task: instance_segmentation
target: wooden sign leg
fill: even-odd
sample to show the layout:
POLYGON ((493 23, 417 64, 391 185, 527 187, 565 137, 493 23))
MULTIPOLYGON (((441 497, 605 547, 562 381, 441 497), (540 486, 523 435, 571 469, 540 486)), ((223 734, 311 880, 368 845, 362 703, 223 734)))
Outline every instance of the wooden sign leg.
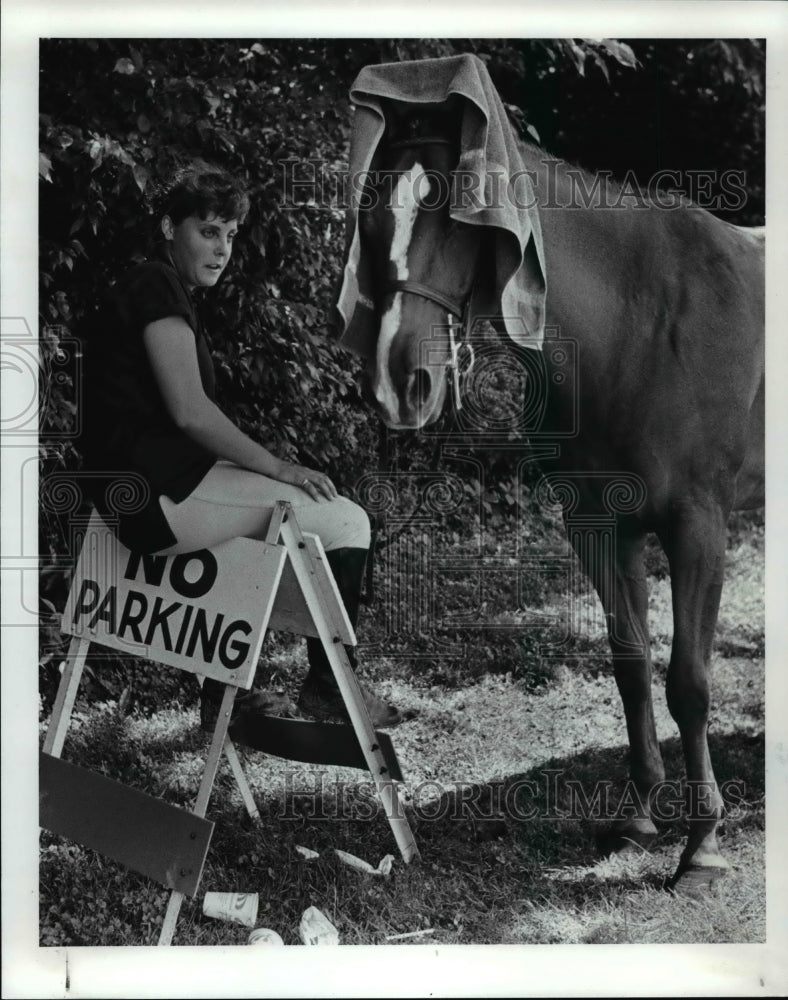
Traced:
POLYGON ((269 525, 265 541, 270 544, 278 544, 282 524, 291 508, 289 503, 284 501, 278 501, 275 505, 271 521, 269 525))
MULTIPOLYGON (((216 724, 207 757, 204 770, 193 813, 204 818, 227 736, 233 704, 238 689, 231 685, 226 685, 216 724)), ((180 909, 185 895, 177 890, 171 893, 158 944, 160 946, 169 946, 172 941, 180 909)))
POLYGON ((327 597, 323 594, 313 563, 313 557, 302 535, 295 516, 290 512, 280 529, 282 539, 288 551, 294 571, 331 666, 350 719, 383 805, 393 834, 403 859, 407 863, 419 856, 418 847, 398 795, 396 784, 389 775, 387 765, 379 745, 356 678, 339 637, 334 635, 330 624, 333 620, 327 597))
POLYGON ((181 906, 185 897, 184 893, 177 891, 173 891, 170 895, 167 908, 159 937, 158 946, 170 946, 172 942, 181 906))
POLYGON ((232 740, 228 736, 224 745, 224 753, 227 758, 245 806, 250 817, 255 822, 260 821, 260 815, 232 740))
MULTIPOLYGON (((224 751, 248 814, 253 821, 260 821, 260 816, 254 798, 244 773, 232 740, 228 736, 225 742, 224 751)), ((197 674, 198 684, 202 687, 205 679, 197 674)))
POLYGON ((64 743, 90 643, 89 640, 72 637, 52 713, 43 748, 44 752, 56 757, 60 757, 64 743))
MULTIPOLYGON (((251 819, 256 822, 260 820, 260 815, 232 740, 228 736, 224 745, 224 750, 248 813, 251 819)), ((272 545, 278 542, 282 522, 288 506, 279 501, 275 507, 265 540, 272 545)))

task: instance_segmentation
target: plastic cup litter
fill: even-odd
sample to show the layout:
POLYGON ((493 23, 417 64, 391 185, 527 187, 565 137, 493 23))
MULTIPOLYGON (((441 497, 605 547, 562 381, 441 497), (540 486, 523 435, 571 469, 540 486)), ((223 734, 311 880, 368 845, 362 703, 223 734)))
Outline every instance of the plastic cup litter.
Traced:
POLYGON ((339 932, 322 912, 314 906, 310 906, 304 913, 300 921, 299 932, 302 942, 309 946, 334 945, 339 944, 339 932))
POLYGON ((254 928, 257 918, 259 903, 259 897, 257 893, 235 893, 209 892, 205 894, 203 905, 203 912, 206 916, 235 923, 254 928))
POLYGON ((248 940, 248 945, 258 945, 283 946, 284 942, 280 935, 274 930, 269 928, 256 928, 250 934, 248 940))

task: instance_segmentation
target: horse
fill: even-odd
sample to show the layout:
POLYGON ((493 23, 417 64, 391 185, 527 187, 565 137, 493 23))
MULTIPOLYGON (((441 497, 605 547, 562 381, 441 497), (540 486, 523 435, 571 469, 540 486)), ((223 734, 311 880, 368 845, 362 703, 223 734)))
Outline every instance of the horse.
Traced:
MULTIPOLYGON (((521 157, 532 179, 540 223, 546 274, 545 323, 578 345, 571 378, 550 378, 554 363, 545 351, 547 393, 540 434, 565 426, 569 411, 577 407, 576 435, 563 439, 548 469, 571 475, 573 515, 609 513, 610 484, 621 474, 640 483, 637 500, 617 512, 611 553, 574 531, 569 539, 604 608, 616 684, 623 702, 630 752, 630 776, 640 803, 634 814, 612 823, 612 849, 648 847, 657 836, 652 792, 666 779, 653 714, 644 548, 648 534, 656 534, 670 565, 674 632, 666 685, 667 704, 680 733, 686 771, 688 835, 671 883, 675 889, 708 885, 728 867, 716 835, 724 807, 709 755, 710 658, 723 580, 727 521, 732 510, 756 509, 764 504, 764 230, 734 226, 681 199, 620 198, 615 210, 605 210, 601 200, 616 191, 597 175, 582 174, 594 196, 577 201, 577 171, 518 136, 521 157)), ((361 254, 373 273, 376 341, 363 374, 367 391, 386 426, 419 429, 439 419, 457 374, 457 358, 468 335, 471 293, 489 270, 490 230, 452 220, 448 198, 440 206, 426 196, 430 177, 443 179, 448 192, 457 167, 460 140, 449 116, 411 113, 399 139, 389 123, 380 143, 366 184, 373 195, 357 217, 361 254), (379 196, 375 176, 397 177, 396 198, 379 196)), ((509 351, 523 351, 510 338, 505 338, 509 351)))

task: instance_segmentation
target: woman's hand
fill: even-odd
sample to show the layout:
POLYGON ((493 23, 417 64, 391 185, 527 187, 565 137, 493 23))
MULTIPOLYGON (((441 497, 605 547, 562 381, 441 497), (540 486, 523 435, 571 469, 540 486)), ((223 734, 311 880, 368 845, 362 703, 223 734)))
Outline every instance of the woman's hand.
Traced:
POLYGON ((299 465, 284 463, 281 473, 278 477, 280 481, 300 487, 315 500, 319 501, 324 498, 330 501, 338 497, 338 493, 335 486, 328 476, 321 472, 299 465))
POLYGON ((282 461, 241 431, 204 392, 200 374, 194 333, 182 317, 175 316, 157 320, 145 327, 143 338, 148 358, 167 410, 177 427, 217 457, 254 472, 300 487, 316 500, 336 498, 337 491, 330 479, 322 473, 282 461))

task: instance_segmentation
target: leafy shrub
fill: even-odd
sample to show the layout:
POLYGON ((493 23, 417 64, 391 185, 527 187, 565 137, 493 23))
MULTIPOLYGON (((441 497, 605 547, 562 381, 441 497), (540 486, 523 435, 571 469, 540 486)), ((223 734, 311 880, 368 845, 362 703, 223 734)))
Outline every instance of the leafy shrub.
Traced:
MULTIPOLYGON (((79 471, 79 459, 69 436, 79 409, 78 380, 51 375, 58 352, 73 337, 103 288, 146 252, 154 224, 154 196, 176 167, 199 155, 229 169, 247 181, 253 206, 222 284, 204 302, 223 406, 241 427, 282 457, 324 467, 344 490, 352 491, 361 473, 384 466, 392 471, 429 469, 437 458, 428 436, 382 432, 361 401, 358 362, 336 346, 331 308, 343 261, 343 213, 329 183, 346 163, 351 120, 347 92, 358 71, 366 64, 474 51, 485 61, 514 119, 536 128, 547 148, 591 165, 623 172, 633 166, 644 181, 664 159, 676 170, 691 166, 745 169, 750 199, 734 222, 762 222, 763 46, 760 42, 685 42, 558 40, 265 40, 49 39, 40 44, 40 306, 42 369, 41 479, 79 471), (285 199, 285 172, 309 178, 312 167, 328 184, 328 197, 285 199)), ((42 505, 39 536, 42 559, 42 691, 48 701, 57 681, 56 666, 64 651, 52 617, 66 600, 70 521, 86 511, 78 493, 65 506, 42 505)), ((482 451, 457 474, 466 481, 468 504, 454 513, 450 530, 471 537, 481 516, 490 531, 522 506, 512 453, 482 451)), ((129 663, 118 660, 102 667, 96 695, 121 694, 129 687, 129 663)), ((163 673, 141 702, 154 698, 156 685, 175 695, 163 673)))

